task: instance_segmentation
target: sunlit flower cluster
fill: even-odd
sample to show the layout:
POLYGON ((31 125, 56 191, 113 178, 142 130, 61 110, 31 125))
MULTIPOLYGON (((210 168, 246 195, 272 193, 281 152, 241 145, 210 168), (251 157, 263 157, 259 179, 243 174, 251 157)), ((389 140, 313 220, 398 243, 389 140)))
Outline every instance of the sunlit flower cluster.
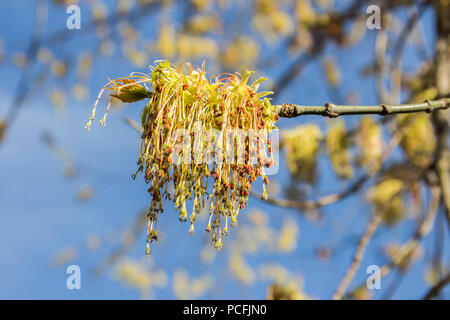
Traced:
MULTIPOLYGON (((149 99, 141 114, 142 141, 137 170, 132 176, 142 173, 149 186, 148 192, 152 196, 148 214, 147 253, 150 253, 149 242, 157 240, 157 216, 164 211, 162 201, 166 199, 174 201, 179 213, 179 219, 183 222, 189 220, 190 224, 189 234, 194 232, 194 223, 203 207, 209 206, 209 220, 205 231, 212 232, 213 245, 219 250, 222 246, 222 235, 228 235, 228 225, 237 226, 237 218, 239 211, 246 207, 252 183, 261 177, 263 184, 263 197, 268 197, 264 185, 269 183, 265 170, 275 164, 271 144, 271 131, 276 128, 274 124, 279 119, 275 109, 265 97, 272 92, 257 92, 262 78, 250 85, 248 81, 252 72, 247 71, 242 77, 238 74, 223 74, 208 81, 204 68, 192 67, 186 64, 175 68, 168 61, 157 63, 150 74, 133 74, 129 77, 111 80, 100 93, 96 105, 105 89, 113 90, 112 96, 124 102, 132 102, 149 99), (237 136, 229 134, 234 130, 241 132, 258 131, 256 136, 237 136), (191 214, 188 213, 187 200, 192 200, 191 214), (238 157, 237 149, 243 150, 242 162, 238 157), (213 180, 213 185, 208 187, 209 180, 213 180), (154 90, 148 90, 149 83, 154 90)), ((95 105, 87 126, 89 128, 95 116, 95 105)), ((105 124, 106 112, 100 123, 105 124)))

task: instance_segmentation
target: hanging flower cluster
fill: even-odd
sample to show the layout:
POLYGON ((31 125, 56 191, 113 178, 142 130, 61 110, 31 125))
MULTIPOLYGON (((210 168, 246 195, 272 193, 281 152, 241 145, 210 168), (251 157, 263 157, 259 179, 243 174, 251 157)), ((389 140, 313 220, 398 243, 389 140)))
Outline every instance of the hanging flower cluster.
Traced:
MULTIPOLYGON (((133 175, 134 179, 139 172, 143 174, 149 186, 148 192, 152 196, 148 214, 147 248, 146 253, 150 254, 149 243, 157 239, 157 218, 163 211, 162 200, 173 200, 179 212, 179 219, 183 222, 189 220, 190 224, 189 234, 194 232, 194 223, 203 207, 209 206, 209 221, 205 231, 212 232, 213 245, 219 250, 222 246, 221 236, 228 234, 228 225, 237 226, 237 214, 247 205, 251 184, 261 177, 263 184, 263 197, 268 197, 264 185, 270 183, 266 175, 266 169, 275 163, 271 145, 271 131, 276 129, 275 122, 279 119, 275 108, 265 96, 272 93, 267 91, 257 92, 262 78, 249 85, 248 80, 252 72, 247 71, 242 77, 238 74, 223 74, 208 81, 204 68, 195 67, 185 64, 176 69, 168 61, 157 63, 155 67, 151 67, 151 74, 133 74, 129 77, 112 80, 101 91, 88 122, 87 129, 95 116, 96 106, 104 90, 108 89, 113 91, 112 96, 124 102, 133 102, 145 99, 150 99, 141 112, 142 140, 137 170, 133 175), (193 201, 189 215, 187 201, 193 201), (151 85, 151 92, 146 85, 151 85)), ((101 123, 105 121, 106 113, 101 123)))

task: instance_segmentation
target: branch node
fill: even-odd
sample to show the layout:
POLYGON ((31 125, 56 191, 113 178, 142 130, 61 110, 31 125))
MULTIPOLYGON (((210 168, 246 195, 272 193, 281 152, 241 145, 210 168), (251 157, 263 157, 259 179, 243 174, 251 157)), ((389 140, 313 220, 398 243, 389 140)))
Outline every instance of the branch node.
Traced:
POLYGON ((339 116, 340 114, 336 109, 336 105, 332 103, 329 102, 325 104, 325 108, 326 108, 325 112, 327 116, 331 118, 335 118, 339 116))
POLYGON ((380 106, 381 106, 383 110, 381 114, 383 115, 387 115, 391 113, 391 110, 389 106, 385 104, 380 104, 380 106))
POLYGON ((296 109, 297 109, 295 104, 285 103, 283 104, 282 104, 279 112, 278 113, 279 115, 283 117, 290 118, 297 116, 298 114, 296 109))
POLYGON ((433 110, 431 101, 428 99, 425 100, 425 101, 427 104, 427 108, 426 112, 429 113, 433 112, 431 111, 433 110))

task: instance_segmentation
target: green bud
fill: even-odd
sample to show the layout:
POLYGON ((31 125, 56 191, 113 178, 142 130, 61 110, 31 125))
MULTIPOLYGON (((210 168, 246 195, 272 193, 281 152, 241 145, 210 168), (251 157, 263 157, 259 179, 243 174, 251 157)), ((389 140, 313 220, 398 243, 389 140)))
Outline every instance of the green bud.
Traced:
POLYGON ((146 88, 139 84, 135 81, 130 79, 123 79, 121 80, 117 80, 117 82, 122 82, 122 84, 113 83, 115 84, 111 87, 115 92, 109 95, 116 98, 125 103, 131 103, 136 102, 142 100, 146 98, 151 98, 152 95, 151 92, 147 91, 146 88))

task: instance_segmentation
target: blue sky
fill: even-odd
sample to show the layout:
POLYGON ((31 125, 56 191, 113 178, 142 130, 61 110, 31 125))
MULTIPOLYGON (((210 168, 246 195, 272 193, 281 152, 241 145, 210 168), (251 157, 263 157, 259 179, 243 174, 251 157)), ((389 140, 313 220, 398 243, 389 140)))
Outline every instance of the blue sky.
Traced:
MULTIPOLYGON (((108 269, 101 277, 91 278, 90 272, 116 245, 120 231, 132 224, 138 212, 148 205, 149 199, 143 179, 131 180, 131 174, 135 169, 140 137, 123 122, 124 115, 138 119, 140 105, 136 104, 110 114, 107 128, 95 127, 89 132, 83 128, 98 90, 102 87, 107 77, 125 75, 137 70, 118 54, 109 60, 96 59, 93 75, 89 81, 90 98, 83 103, 69 98, 64 116, 56 114, 46 96, 46 88, 38 87, 33 88, 0 150, 0 299, 136 299, 140 297, 139 292, 125 287, 113 278, 113 269, 108 269), (41 135, 46 131, 51 133, 70 155, 79 169, 79 175, 72 179, 64 178, 62 164, 42 142, 41 135), (78 264, 82 271, 82 290, 67 290, 65 267, 69 264, 78 264), (68 246, 76 246, 81 253, 72 262, 54 268, 50 263, 55 254, 68 246), (86 237, 95 233, 105 240, 100 250, 91 253, 84 245, 86 237), (82 203, 76 199, 76 191, 87 184, 93 188, 95 197, 82 203)), ((278 263, 304 279, 304 292, 313 297, 329 299, 348 266, 355 247, 355 238, 349 244, 344 239, 361 235, 367 223, 370 211, 361 193, 339 203, 323 209, 325 219, 319 224, 307 220, 297 212, 264 204, 252 198, 249 211, 256 209, 264 210, 269 216, 270 226, 278 229, 284 218, 293 218, 298 225, 300 232, 297 249, 290 254, 262 253, 247 258, 253 267, 268 263, 278 263), (318 245, 337 245, 343 248, 330 262, 321 262, 314 258, 313 252, 318 245)), ((188 225, 179 223, 171 203, 165 203, 166 210, 160 220, 161 241, 152 246, 152 255, 149 261, 143 263, 164 271, 170 276, 166 287, 154 290, 154 298, 170 299, 175 297, 172 288, 172 276, 175 270, 184 267, 193 278, 207 273, 215 279, 213 288, 199 298, 217 299, 264 298, 268 282, 262 281, 247 287, 238 283, 228 271, 229 247, 238 232, 232 231, 225 243, 225 248, 210 265, 201 264, 199 252, 207 240, 202 231, 189 238, 187 233, 188 225)), ((339 51, 331 45, 327 51, 339 63, 343 76, 341 87, 344 93, 357 91, 363 104, 377 103, 372 80, 360 76, 361 68, 373 58, 374 35, 376 31, 368 31, 359 46, 339 51)), ((0 3, 0 34, 5 46, 7 57, 26 48, 32 26, 34 5, 32 1, 10 1, 0 3)), ((286 101, 305 104, 322 104, 334 98, 324 84, 319 63, 311 63, 304 71, 278 98, 277 104, 286 101)), ((352 285, 365 282, 367 266, 386 262, 381 250, 383 245, 393 240, 400 243, 409 238, 414 229, 413 220, 388 230, 383 227, 376 233, 352 285)), ((420 262, 413 265, 393 297, 412 300, 419 297, 428 289, 424 279, 427 264, 420 262)), ((0 117, 6 114, 21 72, 6 62, 0 65, 0 117)), ((342 189, 348 182, 337 180, 326 158, 320 158, 320 182, 311 195, 315 197, 342 189)), ((75 54, 94 43, 95 39, 75 36, 72 42, 56 50, 61 56, 75 54)), ((64 8, 52 8, 46 33, 64 28, 66 16, 64 8)), ((293 120, 281 119, 279 125, 281 131, 301 123, 315 122, 324 128, 326 120, 308 116, 293 120)), ((138 261, 143 260, 145 237, 142 232, 127 256, 138 261)), ((429 11, 422 16, 429 46, 433 46, 432 27, 433 13, 429 11)), ((156 21, 146 21, 140 25, 140 31, 151 39, 156 21)), ((406 50, 404 66, 413 69, 418 61, 412 50, 406 50)), ((434 231, 424 241, 425 257, 430 258, 435 236, 434 231)), ((271 179, 286 187, 289 176, 284 169, 271 179)), ((350 117, 346 120, 349 126, 356 123, 358 117, 350 117)), ((388 286, 392 276, 382 280, 382 287, 388 286)), ((266 75, 275 80, 278 69, 266 75)), ((73 79, 65 79, 68 88, 73 79)), ((244 216, 241 224, 250 223, 244 216)), ((375 299, 381 296, 379 292, 374 292, 375 299)), ((81 4, 82 13, 86 4, 81 4)), ((446 249, 446 260, 450 258, 446 249)))

